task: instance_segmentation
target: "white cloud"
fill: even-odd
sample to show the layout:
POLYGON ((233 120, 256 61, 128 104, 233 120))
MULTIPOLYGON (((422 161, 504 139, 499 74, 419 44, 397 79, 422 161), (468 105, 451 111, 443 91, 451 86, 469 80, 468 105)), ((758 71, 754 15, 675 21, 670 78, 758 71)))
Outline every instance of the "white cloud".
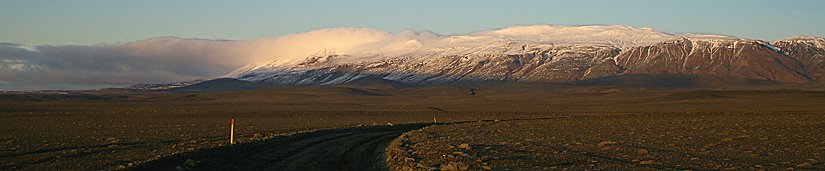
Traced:
MULTIPOLYGON (((0 84, 0 89, 26 89, 25 85, 42 85, 46 84, 63 85, 127 85, 139 83, 159 83, 214 78, 225 74, 237 68, 245 65, 275 61, 285 64, 298 62, 320 51, 333 51, 338 54, 354 53, 379 48, 391 48, 396 45, 418 41, 415 37, 423 37, 414 32, 406 32, 396 35, 380 30, 361 28, 332 28, 261 39, 232 41, 222 40, 186 39, 165 37, 121 44, 53 46, 49 45, 31 46, 0 42, 0 80, 8 84, 0 84), (17 86, 4 86, 13 83, 17 86)), ((436 34, 426 33, 424 37, 432 37, 436 34)))

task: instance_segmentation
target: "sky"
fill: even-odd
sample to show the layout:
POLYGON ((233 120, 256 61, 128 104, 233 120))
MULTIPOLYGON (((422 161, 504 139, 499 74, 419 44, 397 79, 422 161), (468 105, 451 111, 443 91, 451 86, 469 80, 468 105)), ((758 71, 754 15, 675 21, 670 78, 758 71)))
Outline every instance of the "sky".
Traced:
POLYGON ((825 0, 796 0, 788 1, 766 0, 621 0, 580 0, 558 1, 549 0, 525 1, 457 0, 444 1, 438 0, 397 1, 373 0, 322 1, 318 0, 276 1, 268 0, 223 1, 207 0, 152 0, 130 1, 95 0, 73 1, 38 0, 6 0, 0 7, 0 19, 4 28, 0 31, 0 41, 24 44, 90 44, 133 41, 162 36, 219 39, 250 39, 275 36, 332 27, 363 27, 396 32, 407 29, 428 30, 441 34, 458 34, 522 24, 584 25, 597 24, 613 24, 655 28, 662 31, 675 33, 690 32, 724 34, 757 39, 772 40, 797 35, 825 36, 825 0))
POLYGON ((159 37, 175 37, 242 41, 228 45, 217 42, 196 45, 218 50, 210 53, 224 53, 228 55, 243 55, 237 48, 220 50, 226 46, 242 46, 247 42, 278 44, 278 40, 261 40, 326 28, 366 28, 398 34, 406 29, 427 30, 443 35, 463 34, 515 25, 549 24, 554 25, 626 25, 640 28, 645 27, 671 33, 713 33, 770 41, 798 35, 825 37, 825 1, 819 0, 778 1, 774 0, 670 0, 575 0, 563 1, 543 0, 529 1, 455 0, 429 0, 407 1, 372 0, 324 1, 318 0, 278 1, 266 0, 225 1, 209 0, 152 0, 130 1, 96 0, 72 1, 40 0, 5 0, 0 7, 0 90, 53 89, 80 89, 119 86, 144 82, 152 83, 216 77, 252 60, 208 57, 191 48, 186 53, 176 52, 157 46, 128 43, 159 37))

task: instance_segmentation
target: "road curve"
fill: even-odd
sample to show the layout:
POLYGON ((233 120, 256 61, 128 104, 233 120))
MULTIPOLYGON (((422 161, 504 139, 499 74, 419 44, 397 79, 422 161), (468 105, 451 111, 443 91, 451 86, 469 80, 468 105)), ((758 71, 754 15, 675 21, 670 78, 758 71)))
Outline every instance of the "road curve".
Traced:
POLYGON ((198 161, 197 165, 191 170, 356 170, 360 171, 371 170, 386 170, 383 160, 384 148, 396 137, 405 132, 421 128, 429 124, 407 124, 403 125, 358 127, 316 131, 312 132, 274 138, 270 140, 202 150, 180 154, 145 163, 131 170, 175 170, 177 166, 182 165, 188 158, 198 161))

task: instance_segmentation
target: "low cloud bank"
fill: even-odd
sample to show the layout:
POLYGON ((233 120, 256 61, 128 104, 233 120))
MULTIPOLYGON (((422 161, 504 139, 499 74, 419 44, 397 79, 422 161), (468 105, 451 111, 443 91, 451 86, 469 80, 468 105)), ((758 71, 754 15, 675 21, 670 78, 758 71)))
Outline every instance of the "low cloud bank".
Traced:
MULTIPOLYGON (((249 40, 222 40, 188 39, 165 37, 120 44, 82 45, 69 45, 63 46, 41 45, 31 46, 5 42, 0 42, 0 90, 55 89, 83 89, 130 85, 140 83, 160 83, 215 78, 246 65, 276 61, 284 64, 297 62, 309 56, 323 51, 344 54, 363 52, 378 49, 394 50, 392 46, 424 38, 434 38, 439 36, 431 33, 423 34, 411 31, 394 34, 374 29, 356 28, 332 28, 281 36, 276 38, 268 38, 249 40)), ((409 47, 394 47, 398 50, 408 50, 409 47)))

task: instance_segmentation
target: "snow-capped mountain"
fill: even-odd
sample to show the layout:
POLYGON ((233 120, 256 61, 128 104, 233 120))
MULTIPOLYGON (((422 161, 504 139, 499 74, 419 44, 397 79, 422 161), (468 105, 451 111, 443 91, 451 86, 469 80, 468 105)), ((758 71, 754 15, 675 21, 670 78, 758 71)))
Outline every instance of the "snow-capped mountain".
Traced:
POLYGON ((776 41, 772 44, 780 49, 785 54, 799 62, 802 66, 801 72, 807 74, 813 81, 822 82, 825 78, 825 39, 819 37, 802 36, 776 41))
POLYGON ((384 79, 415 84, 435 84, 490 81, 507 82, 567 82, 628 74, 666 74, 709 75, 771 81, 801 83, 819 80, 825 73, 822 38, 800 37, 775 42, 776 47, 767 42, 721 35, 693 34, 671 34, 647 28, 635 28, 627 26, 561 26, 536 25, 532 26, 516 26, 462 35, 443 36, 428 32, 407 31, 349 49, 344 53, 331 49, 325 49, 299 60, 284 61, 277 59, 240 68, 224 76, 249 81, 297 85, 330 84, 344 83, 368 76, 379 76, 384 79))
POLYGON ((784 82, 804 83, 811 81, 803 70, 803 65, 793 58, 782 53, 766 42, 754 40, 732 40, 681 38, 674 40, 662 42, 654 45, 629 48, 617 56, 617 65, 623 68, 623 74, 699 74, 743 78, 757 80, 768 80, 784 82))

